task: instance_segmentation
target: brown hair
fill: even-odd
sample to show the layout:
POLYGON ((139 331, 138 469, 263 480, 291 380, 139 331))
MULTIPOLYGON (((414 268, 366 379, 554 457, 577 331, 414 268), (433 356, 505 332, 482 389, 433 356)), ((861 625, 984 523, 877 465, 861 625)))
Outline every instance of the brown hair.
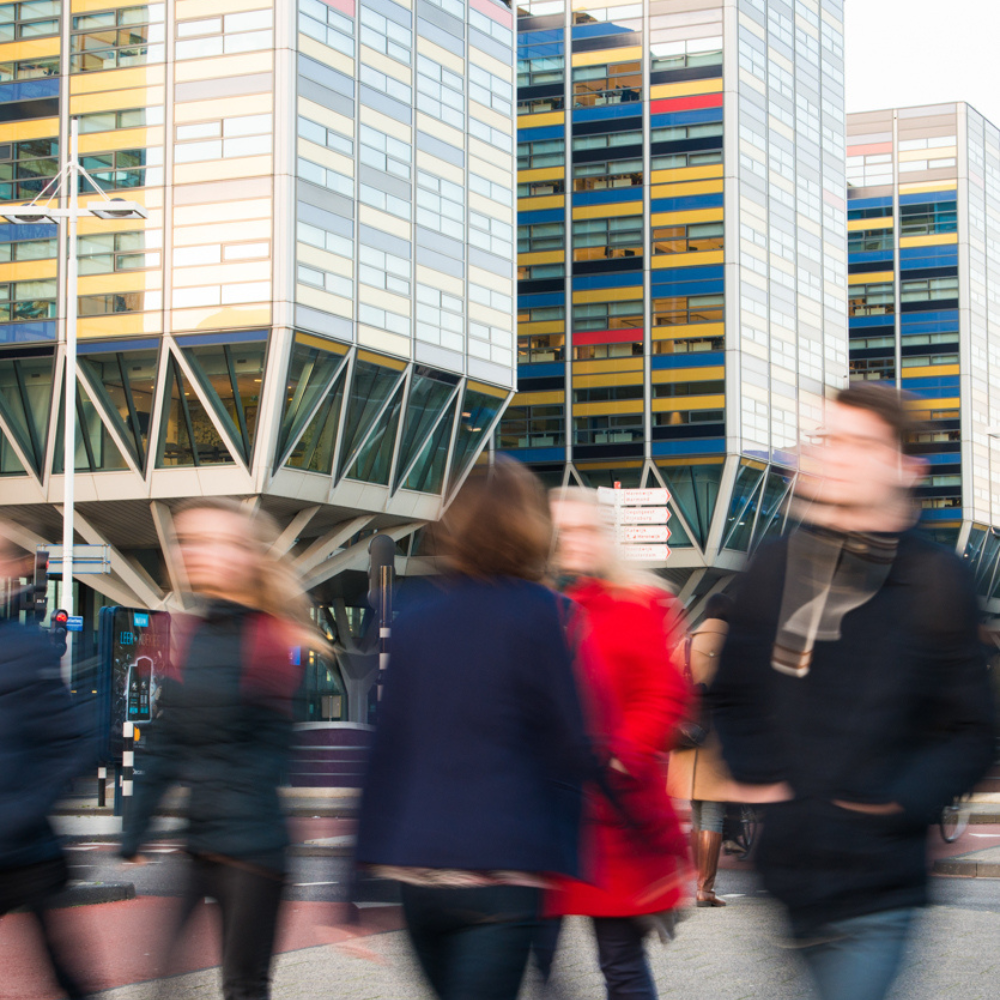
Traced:
POLYGON ((552 542, 552 522, 542 483, 524 465, 507 456, 499 455, 493 466, 474 470, 441 520, 428 529, 432 550, 452 572, 482 578, 507 576, 536 581, 544 578, 552 542))
POLYGON ((274 551, 273 546, 280 533, 278 523, 268 514, 260 510, 251 511, 237 501, 226 497, 202 497, 187 499, 174 510, 174 519, 184 514, 203 510, 224 512, 242 519, 246 525, 248 539, 258 552, 257 571, 251 581, 241 581, 240 596, 247 595, 246 604, 286 623, 298 644, 309 645, 314 649, 321 650, 326 648, 327 642, 311 620, 311 601, 305 592, 298 574, 288 557, 274 551))
POLYGON ((900 450, 905 454, 909 454, 913 451, 914 435, 924 428, 924 424, 907 408, 907 403, 915 398, 893 387, 875 382, 857 382, 838 392, 834 400, 842 405, 871 412, 889 426, 900 450))

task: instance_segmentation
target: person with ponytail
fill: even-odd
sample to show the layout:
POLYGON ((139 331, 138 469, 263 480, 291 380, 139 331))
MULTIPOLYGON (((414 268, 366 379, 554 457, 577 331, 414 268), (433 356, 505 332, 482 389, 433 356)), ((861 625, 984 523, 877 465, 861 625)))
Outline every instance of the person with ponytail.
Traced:
POLYGON ((270 969, 284 879, 288 835, 277 792, 290 756, 293 698, 302 682, 302 669, 292 663, 291 647, 326 642, 310 625, 308 601, 288 562, 272 549, 279 532, 271 518, 228 499, 203 498, 184 503, 175 514, 176 554, 196 611, 173 619, 171 668, 164 680, 146 753, 138 763, 143 770, 123 832, 122 857, 135 861, 158 804, 172 783, 188 784, 186 851, 190 856, 189 882, 174 942, 199 901, 209 896, 218 902, 222 925, 222 985, 224 1000, 268 1000, 270 969))

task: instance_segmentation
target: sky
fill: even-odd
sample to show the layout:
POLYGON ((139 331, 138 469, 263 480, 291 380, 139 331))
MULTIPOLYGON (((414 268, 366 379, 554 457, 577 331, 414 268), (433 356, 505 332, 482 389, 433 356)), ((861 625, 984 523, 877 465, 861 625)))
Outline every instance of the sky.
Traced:
POLYGON ((890 108, 965 101, 1000 128, 1000 0, 845 0, 846 109, 848 113, 890 108))

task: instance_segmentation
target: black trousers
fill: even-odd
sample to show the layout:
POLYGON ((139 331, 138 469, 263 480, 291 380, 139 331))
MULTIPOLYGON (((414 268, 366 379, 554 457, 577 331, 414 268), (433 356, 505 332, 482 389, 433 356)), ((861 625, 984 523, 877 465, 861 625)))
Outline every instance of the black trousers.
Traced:
POLYGON ((49 907, 51 897, 67 886, 68 874, 65 858, 59 857, 41 863, 0 870, 0 917, 18 908, 25 908, 33 916, 39 927, 41 938, 57 984, 70 1000, 84 1000, 87 992, 71 971, 65 948, 54 928, 49 907))
POLYGON ((421 965, 434 991, 441 1000, 516 1000, 527 963, 540 908, 540 891, 532 888, 506 885, 475 888, 427 888, 403 884, 401 888, 403 908, 409 936, 421 965))
POLYGON ((630 918, 593 918, 600 967, 605 978, 608 1000, 656 1000, 657 994, 644 949, 644 933, 637 923, 630 918))
POLYGON ((281 873, 268 871, 228 859, 196 855, 192 859, 190 877, 181 912, 181 916, 171 949, 173 951, 194 908, 206 896, 218 903, 222 924, 222 987, 225 1000, 270 1000, 270 974, 280 905, 284 883, 281 873))

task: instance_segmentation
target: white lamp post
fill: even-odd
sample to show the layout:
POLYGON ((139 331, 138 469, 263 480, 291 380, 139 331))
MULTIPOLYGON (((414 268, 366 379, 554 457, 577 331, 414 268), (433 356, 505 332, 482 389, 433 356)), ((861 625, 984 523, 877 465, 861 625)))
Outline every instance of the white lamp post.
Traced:
MULTIPOLYGON (((29 204, 1 211, 9 222, 20 224, 67 223, 68 252, 66 274, 65 378, 64 447, 64 506, 62 578, 63 584, 63 606, 70 616, 75 615, 73 587, 74 506, 77 355, 77 290, 78 268, 77 224, 80 215, 112 220, 147 218, 146 208, 136 202, 110 198, 80 165, 78 158, 78 120, 70 118, 70 150, 58 173, 29 204), (83 176, 102 200, 93 205, 78 207, 79 176, 83 176), (50 205, 65 181, 67 208, 50 205)), ((67 632, 67 652, 63 660, 63 677, 68 684, 71 680, 72 662, 72 632, 67 632)))

